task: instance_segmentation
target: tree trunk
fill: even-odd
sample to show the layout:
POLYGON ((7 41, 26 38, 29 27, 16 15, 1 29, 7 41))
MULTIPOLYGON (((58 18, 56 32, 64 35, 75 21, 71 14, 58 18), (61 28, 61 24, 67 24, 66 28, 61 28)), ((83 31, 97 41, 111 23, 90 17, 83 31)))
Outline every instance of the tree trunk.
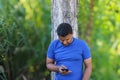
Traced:
POLYGON ((7 53, 7 60, 8 58, 7 63, 8 67, 7 65, 8 69, 7 73, 8 71, 8 80, 13 80, 13 76, 12 67, 12 59, 11 61, 12 57, 11 55, 12 53, 10 51, 9 49, 7 53))
POLYGON ((90 0, 90 9, 89 7, 90 11, 89 14, 91 15, 88 17, 89 21, 87 25, 86 34, 86 38, 87 42, 91 42, 89 41, 89 37, 91 34, 92 29, 93 25, 93 10, 94 4, 94 0, 90 0))
MULTIPOLYGON (((52 22, 52 30, 51 34, 52 40, 54 40, 58 38, 56 32, 56 30, 59 24, 64 22, 67 23, 71 24, 71 25, 73 29, 73 35, 74 37, 78 37, 78 22, 77 18, 78 14, 78 0, 51 0, 52 2, 51 1, 52 5, 52 11, 51 12, 52 16, 51 14, 52 22)), ((53 71, 52 73, 51 80, 54 80, 54 76, 55 76, 53 71)))

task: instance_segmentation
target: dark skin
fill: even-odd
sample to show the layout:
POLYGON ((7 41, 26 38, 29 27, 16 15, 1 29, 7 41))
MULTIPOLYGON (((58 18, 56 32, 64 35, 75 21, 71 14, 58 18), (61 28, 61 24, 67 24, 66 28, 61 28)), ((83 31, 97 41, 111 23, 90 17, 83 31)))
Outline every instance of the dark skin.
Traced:
POLYGON ((87 58, 89 59, 84 60, 85 69, 84 73, 83 78, 82 80, 89 80, 90 76, 92 72, 92 58, 87 58))
POLYGON ((62 69, 67 69, 67 67, 63 65, 59 66, 58 66, 54 64, 54 60, 53 60, 49 58, 48 57, 46 63, 48 64, 46 64, 48 69, 52 71, 59 72, 64 75, 67 74, 68 74, 72 71, 68 70, 70 71, 62 71, 62 69))
MULTIPOLYGON (((61 70, 63 69, 67 69, 67 67, 63 65, 59 66, 56 66, 54 63, 55 61, 49 58, 46 59, 46 64, 48 69, 56 72, 59 72, 64 75, 67 74, 69 74, 71 71, 70 70, 66 71, 61 70)), ((68 34, 68 35, 64 37, 60 36, 59 37, 60 42, 65 46, 67 46, 73 41, 73 37, 72 34, 68 34)))
MULTIPOLYGON (((59 66, 55 65, 54 63, 55 61, 54 60, 47 57, 46 60, 46 65, 48 69, 52 71, 59 72, 64 75, 67 74, 68 74, 73 71, 68 70, 70 71, 63 71, 60 69, 67 69, 67 67, 63 65, 59 66)), ((85 70, 83 75, 83 79, 81 80, 89 80, 92 70, 92 58, 87 58, 89 59, 84 60, 85 70)), ((71 42, 72 44, 73 38, 73 34, 68 34, 68 35, 64 37, 60 36, 59 37, 60 42, 65 46, 68 46, 71 42)))

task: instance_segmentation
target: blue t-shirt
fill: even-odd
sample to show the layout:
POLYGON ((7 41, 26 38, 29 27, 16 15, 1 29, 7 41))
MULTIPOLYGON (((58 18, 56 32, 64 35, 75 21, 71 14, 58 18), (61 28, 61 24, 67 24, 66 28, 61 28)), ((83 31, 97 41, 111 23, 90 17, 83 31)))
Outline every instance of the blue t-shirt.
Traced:
POLYGON ((85 41, 75 38, 74 37, 72 43, 67 46, 65 46, 58 40, 56 40, 52 41, 48 49, 47 56, 48 58, 53 59, 56 63, 57 66, 59 66, 63 65, 67 67, 68 69, 72 71, 70 74, 63 75, 58 72, 56 72, 56 76, 55 80, 82 80, 83 74, 83 62, 86 58, 87 59, 91 57, 90 50, 88 46, 85 41))

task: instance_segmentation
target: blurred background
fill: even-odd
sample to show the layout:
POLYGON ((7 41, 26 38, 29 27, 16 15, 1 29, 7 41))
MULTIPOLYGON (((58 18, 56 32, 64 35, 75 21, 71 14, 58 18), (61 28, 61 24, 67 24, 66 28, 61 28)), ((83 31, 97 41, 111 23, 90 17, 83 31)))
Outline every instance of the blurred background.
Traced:
MULTIPOLYGON (((0 80, 50 80, 50 71, 47 70, 45 64, 45 59, 48 46, 51 40, 51 1, 49 0, 0 0, 0 80)), ((120 26, 120 0, 79 0, 78 19, 79 38, 83 39, 87 41, 89 46, 90 46, 91 52, 93 59, 93 70, 91 78, 91 80, 120 80, 120 26)))

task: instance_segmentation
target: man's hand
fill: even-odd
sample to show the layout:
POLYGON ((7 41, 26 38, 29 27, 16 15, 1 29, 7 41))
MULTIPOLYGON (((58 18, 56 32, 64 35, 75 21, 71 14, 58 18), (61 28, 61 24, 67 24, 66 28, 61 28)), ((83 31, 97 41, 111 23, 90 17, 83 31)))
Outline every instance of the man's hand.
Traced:
POLYGON ((67 69, 67 67, 63 65, 59 67, 59 72, 63 75, 69 74, 71 71, 67 69))

